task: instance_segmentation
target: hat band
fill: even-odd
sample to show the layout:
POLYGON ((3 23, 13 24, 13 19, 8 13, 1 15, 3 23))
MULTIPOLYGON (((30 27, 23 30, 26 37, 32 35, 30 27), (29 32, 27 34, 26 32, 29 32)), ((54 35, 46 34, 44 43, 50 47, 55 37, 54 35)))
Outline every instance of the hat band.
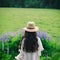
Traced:
POLYGON ((33 28, 27 28, 30 29, 35 29, 33 28))

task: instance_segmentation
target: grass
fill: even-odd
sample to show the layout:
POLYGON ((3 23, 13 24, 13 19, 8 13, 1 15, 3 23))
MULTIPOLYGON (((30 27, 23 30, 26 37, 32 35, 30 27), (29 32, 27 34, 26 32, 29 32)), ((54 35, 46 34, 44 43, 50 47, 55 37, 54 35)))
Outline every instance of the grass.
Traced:
POLYGON ((18 31, 16 30, 21 29, 27 25, 25 24, 29 21, 34 21, 38 27, 39 27, 40 31, 44 31, 51 35, 54 41, 55 40, 60 40, 60 10, 54 9, 35 9, 27 8, 29 9, 25 8, 26 9, 22 8, 0 8, 0 36, 3 32, 4 33, 11 31, 18 31))

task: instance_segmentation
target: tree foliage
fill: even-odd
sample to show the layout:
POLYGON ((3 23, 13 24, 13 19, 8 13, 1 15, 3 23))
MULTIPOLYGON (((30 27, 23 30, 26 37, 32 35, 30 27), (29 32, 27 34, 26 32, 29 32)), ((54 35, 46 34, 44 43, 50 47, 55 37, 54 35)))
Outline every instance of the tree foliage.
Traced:
POLYGON ((0 0, 0 7, 16 7, 29 8, 55 8, 60 9, 60 0, 0 0))

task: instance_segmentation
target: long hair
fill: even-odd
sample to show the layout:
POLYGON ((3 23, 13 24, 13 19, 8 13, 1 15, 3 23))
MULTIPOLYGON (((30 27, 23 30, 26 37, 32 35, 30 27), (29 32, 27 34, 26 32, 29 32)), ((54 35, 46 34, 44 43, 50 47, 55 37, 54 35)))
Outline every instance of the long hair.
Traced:
POLYGON ((24 42, 23 51, 28 52, 34 52, 38 50, 38 43, 37 36, 36 32, 29 32, 25 31, 25 33, 24 38, 25 38, 24 42))

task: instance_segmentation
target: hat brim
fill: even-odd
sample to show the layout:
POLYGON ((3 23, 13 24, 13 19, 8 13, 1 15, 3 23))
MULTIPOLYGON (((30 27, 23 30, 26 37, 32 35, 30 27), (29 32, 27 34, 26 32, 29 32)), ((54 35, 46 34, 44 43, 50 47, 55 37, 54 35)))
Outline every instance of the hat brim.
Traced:
POLYGON ((30 29, 25 27, 23 28, 25 31, 32 32, 37 32, 39 30, 37 26, 33 29, 30 29))

